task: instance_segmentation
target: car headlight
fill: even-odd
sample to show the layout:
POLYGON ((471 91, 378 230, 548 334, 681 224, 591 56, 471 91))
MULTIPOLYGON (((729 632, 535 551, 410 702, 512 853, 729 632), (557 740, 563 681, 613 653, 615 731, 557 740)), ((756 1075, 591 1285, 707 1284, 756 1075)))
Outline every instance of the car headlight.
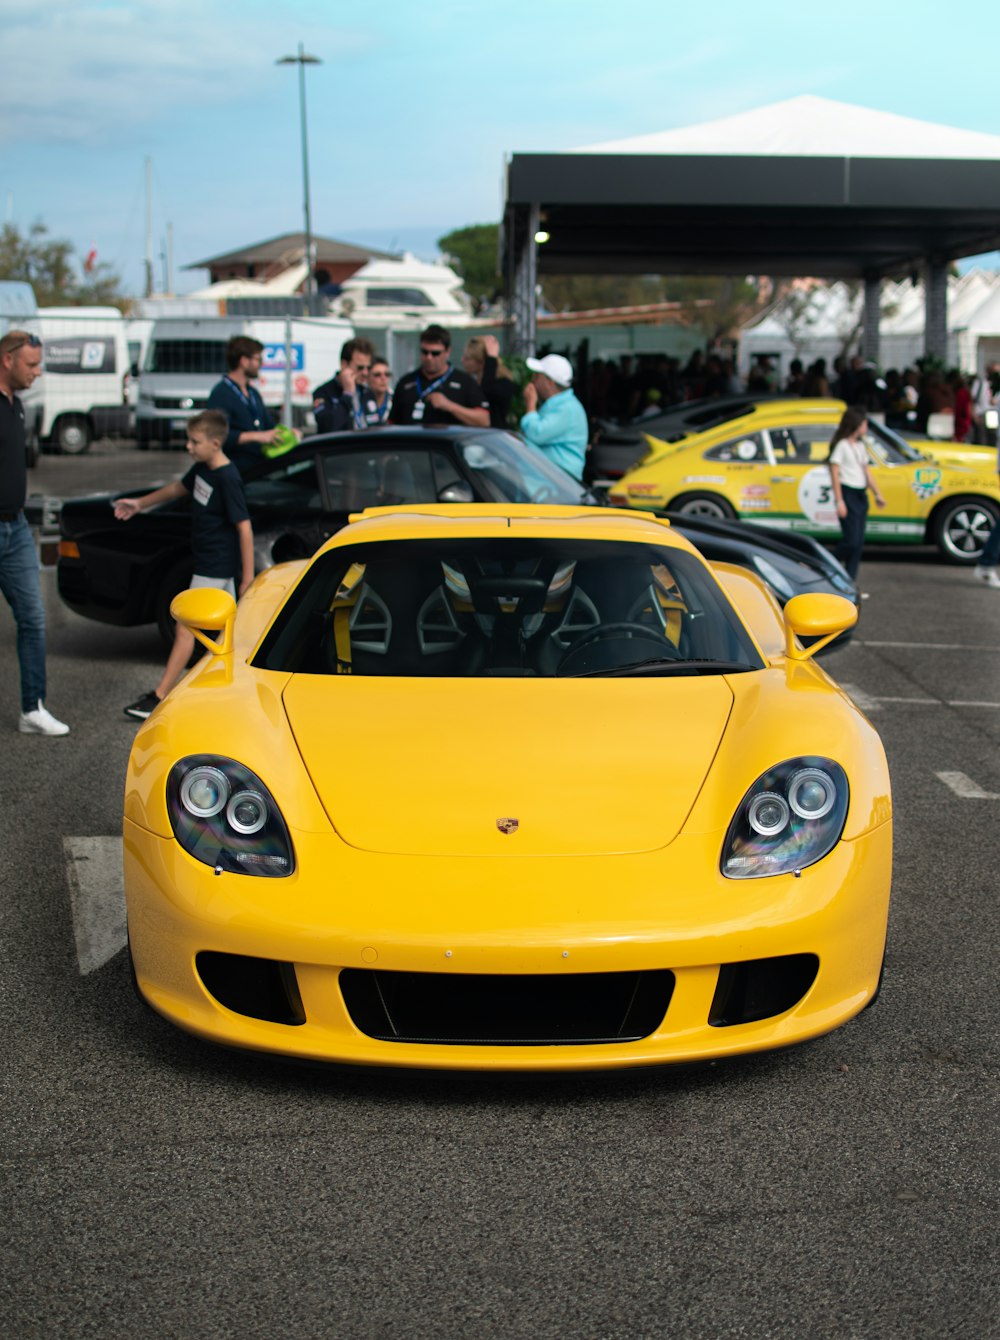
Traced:
POLYGON ((821 757, 800 757, 783 762, 762 774, 743 798, 728 829, 722 853, 721 869, 724 876, 735 879, 755 878, 801 870, 826 856, 839 840, 847 814, 849 790, 845 772, 837 763, 821 757))
POLYGON ((259 778, 247 767, 229 758, 207 755, 183 757, 172 768, 167 781, 167 809, 177 843, 198 860, 215 868, 264 877, 286 877, 294 870, 294 856, 288 831, 275 801, 259 778))

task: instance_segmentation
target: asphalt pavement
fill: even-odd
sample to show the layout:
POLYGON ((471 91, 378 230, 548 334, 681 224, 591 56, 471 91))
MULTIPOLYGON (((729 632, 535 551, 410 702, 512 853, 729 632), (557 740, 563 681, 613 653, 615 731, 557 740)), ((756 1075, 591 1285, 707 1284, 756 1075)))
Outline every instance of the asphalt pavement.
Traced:
MULTIPOLYGON (((0 1312, 10 1337, 559 1337, 782 1337, 1000 1337, 996 1024, 1000 802, 1000 596, 920 549, 865 556, 863 621, 855 642, 824 661, 879 727, 891 762, 895 807, 894 893, 885 984, 878 1004, 838 1032, 791 1051, 697 1068, 541 1078, 308 1069, 213 1048, 168 1027, 133 998, 124 953, 87 958, 74 926, 76 875, 120 833, 122 780, 134 727, 120 712, 162 663, 156 631, 101 628, 60 607, 48 572, 50 707, 73 726, 65 740, 18 736, 13 621, 0 603, 1 793, 0 999, 3 1003, 0 1312)), ((111 450, 82 458, 42 458, 30 487, 68 495, 166 478, 185 468, 183 456, 111 450)))

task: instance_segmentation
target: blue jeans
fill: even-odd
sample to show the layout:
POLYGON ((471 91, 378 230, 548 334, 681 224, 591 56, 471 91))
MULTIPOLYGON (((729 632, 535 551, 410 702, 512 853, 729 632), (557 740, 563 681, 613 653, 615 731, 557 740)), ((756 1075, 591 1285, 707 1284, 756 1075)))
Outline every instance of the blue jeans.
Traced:
POLYGON ((839 519, 843 538, 834 549, 834 553, 852 578, 856 580, 860 564, 864 542, 868 505, 867 489, 858 489, 842 485, 842 495, 848 515, 839 519))
POLYGON ((12 609, 17 627, 16 645, 20 668, 22 712, 33 711, 46 696, 45 639, 45 616, 40 584, 38 555, 30 527, 22 513, 15 522, 0 522, 0 589, 12 609))

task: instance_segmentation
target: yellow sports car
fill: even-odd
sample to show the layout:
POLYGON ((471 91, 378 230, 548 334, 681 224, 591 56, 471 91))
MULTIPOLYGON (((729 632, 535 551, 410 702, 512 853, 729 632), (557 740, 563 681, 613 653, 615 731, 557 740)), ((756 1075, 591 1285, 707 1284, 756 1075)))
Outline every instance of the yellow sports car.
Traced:
MULTIPOLYGON (((608 499, 614 505, 741 519, 830 539, 840 537, 827 459, 841 409, 836 402, 781 400, 753 403, 742 413, 672 444, 648 437, 649 452, 610 488, 608 499)), ((934 543, 949 562, 971 564, 978 560, 990 530, 1000 514, 1000 500, 995 453, 953 444, 925 444, 919 449, 876 421, 870 421, 867 442, 871 467, 887 506, 869 513, 866 538, 877 543, 934 543)))
POLYGON ((717 1057, 789 1045, 833 1030, 872 1002, 881 976, 890 886, 891 804, 885 756, 874 729, 811 657, 856 618, 855 606, 835 594, 800 594, 782 612, 764 584, 746 569, 710 566, 667 522, 631 512, 537 505, 447 505, 373 510, 355 518, 311 559, 265 572, 238 605, 214 589, 181 592, 172 608, 209 652, 137 732, 125 792, 124 845, 130 955, 140 996, 178 1026, 213 1041, 302 1058, 380 1065, 521 1070, 640 1066, 717 1057))

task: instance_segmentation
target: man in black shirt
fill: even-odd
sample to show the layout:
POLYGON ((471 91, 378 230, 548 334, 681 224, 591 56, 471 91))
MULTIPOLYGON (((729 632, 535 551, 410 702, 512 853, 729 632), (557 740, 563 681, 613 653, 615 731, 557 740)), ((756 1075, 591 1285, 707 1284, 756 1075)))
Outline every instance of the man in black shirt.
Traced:
POLYGON ((322 433, 363 428, 368 426, 362 407, 361 396, 365 388, 375 351, 371 342, 361 336, 345 342, 341 349, 339 374, 314 390, 313 406, 318 431, 322 433))
POLYGON ((13 612, 17 628, 17 646, 21 686, 21 711, 18 729, 23 733, 59 736, 69 733, 69 727, 52 716, 46 707, 45 616, 40 584, 38 554, 23 509, 26 496, 26 436, 23 407, 16 393, 29 388, 42 371, 42 345, 37 336, 14 329, 0 339, 0 588, 13 612))
POLYGON ((394 391, 391 421, 398 424, 424 423, 428 425, 459 424, 489 427, 489 406, 480 386, 472 376, 450 364, 451 337, 440 325, 431 325, 420 336, 420 368, 400 378, 394 391))
POLYGON ((244 335, 230 337, 226 347, 227 374, 214 386, 208 398, 207 408, 220 411, 228 420, 229 430, 224 446, 225 454, 241 473, 264 458, 264 448, 272 446, 280 439, 274 416, 264 404, 259 391, 252 383, 259 377, 264 347, 260 341, 244 335))

